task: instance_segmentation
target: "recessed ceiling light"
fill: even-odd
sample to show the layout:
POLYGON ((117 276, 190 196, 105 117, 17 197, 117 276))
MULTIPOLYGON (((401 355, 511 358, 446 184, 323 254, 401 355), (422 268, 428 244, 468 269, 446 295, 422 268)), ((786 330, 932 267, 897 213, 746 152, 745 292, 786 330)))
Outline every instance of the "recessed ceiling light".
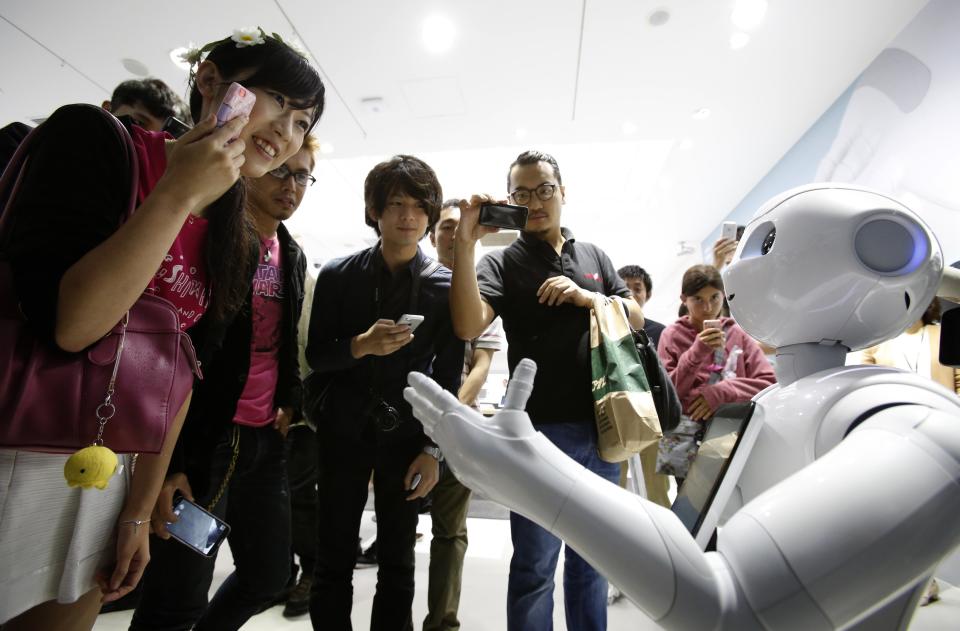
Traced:
POLYGON ((668 10, 662 8, 658 8, 648 15, 648 23, 652 26, 656 27, 661 26, 667 23, 671 16, 668 10))
POLYGON ((764 19, 767 8, 767 0, 736 0, 731 16, 732 23, 738 28, 742 30, 750 30, 760 25, 764 19))
POLYGON ((703 120, 707 118, 711 115, 711 111, 707 108, 701 108, 696 110, 692 114, 692 118, 696 120, 703 120))
POLYGON ((517 139, 524 139, 528 134, 528 133, 527 129, 522 127, 518 127, 515 132, 515 135, 517 139))
POLYGON ((369 97, 361 99, 360 104, 368 113, 377 114, 382 113, 385 109, 384 99, 381 97, 369 97))
POLYGON ((326 155, 332 154, 334 151, 334 144, 327 142, 321 142, 319 146, 319 150, 321 154, 326 155))
POLYGON ((626 135, 630 135, 635 134, 638 130, 638 126, 633 122, 628 120, 628 121, 623 122, 622 127, 622 132, 626 135))
POLYGON ((169 53, 170 60, 174 65, 184 71, 189 72, 191 68, 191 64, 184 60, 182 57, 195 47, 191 44, 187 46, 183 46, 172 49, 169 53))
POLYGON ((743 48, 750 42, 750 35, 741 31, 733 33, 730 38, 730 48, 733 50, 738 50, 743 48))
POLYGON ((455 26, 452 20, 442 15, 433 15, 426 18, 423 23, 422 32, 423 43, 427 51, 436 54, 444 53, 450 50, 452 47, 457 35, 455 26))
POLYGON ((126 70, 137 76, 147 76, 150 74, 148 69, 145 64, 135 59, 129 58, 121 58, 121 63, 126 70))

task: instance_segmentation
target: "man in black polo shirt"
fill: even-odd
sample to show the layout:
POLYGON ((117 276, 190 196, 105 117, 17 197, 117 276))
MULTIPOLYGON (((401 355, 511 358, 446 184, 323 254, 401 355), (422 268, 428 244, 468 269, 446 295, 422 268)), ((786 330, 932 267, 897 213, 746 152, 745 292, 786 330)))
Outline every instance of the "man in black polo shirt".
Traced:
POLYGON ((418 244, 438 218, 443 195, 434 171, 418 158, 400 155, 378 165, 368 174, 364 189, 367 222, 381 238, 375 246, 327 263, 317 277, 305 356, 312 370, 327 382, 320 410, 315 410, 319 463, 318 486, 319 531, 315 576, 311 593, 310 614, 315 629, 351 629, 352 577, 361 517, 368 495, 368 483, 373 471, 379 568, 370 629, 412 631, 412 602, 414 594, 414 550, 419 501, 433 488, 439 477, 439 449, 427 438, 402 394, 410 370, 425 372, 454 395, 459 387, 465 344, 453 336, 448 305, 451 272, 423 254, 418 244), (415 333, 398 320, 409 313, 424 316, 415 333))
MULTIPOLYGON (((508 362, 512 372, 523 357, 534 359, 539 367, 526 409, 536 428, 578 463, 616 484, 620 466, 599 460, 591 385, 589 338, 589 311, 596 293, 624 298, 634 327, 643 326, 642 312, 605 253, 594 245, 575 241, 571 232, 559 225, 565 192, 556 159, 544 153, 529 151, 519 155, 508 171, 508 188, 511 202, 530 207, 527 224, 519 239, 505 249, 485 256, 475 269, 474 250, 477 239, 497 229, 478 225, 479 205, 493 199, 478 195, 462 205, 461 221, 456 234, 455 263, 451 296, 451 309, 455 331, 462 340, 477 337, 496 317, 501 315, 508 343, 508 362)), ((510 568, 507 610, 508 629, 514 631, 552 630, 553 582, 561 541, 529 520, 511 512, 511 533, 514 550, 510 568)), ((564 571, 565 607, 568 628, 587 631, 606 629, 607 582, 586 561, 567 547, 564 571)))

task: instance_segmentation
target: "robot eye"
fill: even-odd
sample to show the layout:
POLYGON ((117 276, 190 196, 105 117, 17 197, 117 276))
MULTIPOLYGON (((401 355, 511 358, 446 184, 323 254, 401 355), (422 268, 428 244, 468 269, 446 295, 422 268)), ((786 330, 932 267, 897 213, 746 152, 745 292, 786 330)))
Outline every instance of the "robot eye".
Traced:
POLYGON ((761 245, 760 251, 761 255, 766 255, 772 248, 774 244, 776 235, 776 231, 775 227, 772 227, 765 237, 761 245))

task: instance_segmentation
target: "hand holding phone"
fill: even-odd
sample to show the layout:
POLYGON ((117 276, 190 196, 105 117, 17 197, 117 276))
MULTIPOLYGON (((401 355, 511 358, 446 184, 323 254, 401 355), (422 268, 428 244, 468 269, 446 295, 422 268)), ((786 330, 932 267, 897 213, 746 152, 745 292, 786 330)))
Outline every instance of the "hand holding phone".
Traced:
POLYGON ((230 530, 229 525, 219 518, 192 502, 184 498, 179 498, 174 505, 173 511, 179 521, 166 523, 166 527, 171 536, 199 554, 208 557, 213 557, 230 530))
POLYGON ((526 225, 529 211, 527 207, 507 204, 485 203, 480 205, 480 210, 478 222, 481 225, 516 230, 523 230, 526 225))
POLYGON ((405 325, 409 327, 411 333, 413 333, 416 329, 425 319, 423 315, 415 314, 403 314, 397 321, 397 325, 405 325))

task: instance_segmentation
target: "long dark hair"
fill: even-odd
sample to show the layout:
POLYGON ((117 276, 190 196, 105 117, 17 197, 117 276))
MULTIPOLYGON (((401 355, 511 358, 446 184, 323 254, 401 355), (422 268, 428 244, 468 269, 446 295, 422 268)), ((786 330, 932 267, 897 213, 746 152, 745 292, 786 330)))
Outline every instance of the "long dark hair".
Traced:
MULTIPOLYGON (((208 315, 218 321, 227 321, 242 307, 249 292, 259 247, 257 233, 245 209, 246 188, 242 177, 206 210, 209 225, 205 257, 212 288, 208 315)), ((205 59, 214 63, 223 78, 227 80, 252 70, 252 75, 242 80, 243 86, 266 88, 284 95, 294 109, 314 109, 310 129, 316 125, 324 109, 325 87, 318 73, 300 53, 278 39, 267 36, 262 44, 240 47, 230 38, 224 39, 211 49, 205 59)), ((202 108, 202 97, 192 72, 190 79, 190 110, 194 122, 198 122, 202 108)))

